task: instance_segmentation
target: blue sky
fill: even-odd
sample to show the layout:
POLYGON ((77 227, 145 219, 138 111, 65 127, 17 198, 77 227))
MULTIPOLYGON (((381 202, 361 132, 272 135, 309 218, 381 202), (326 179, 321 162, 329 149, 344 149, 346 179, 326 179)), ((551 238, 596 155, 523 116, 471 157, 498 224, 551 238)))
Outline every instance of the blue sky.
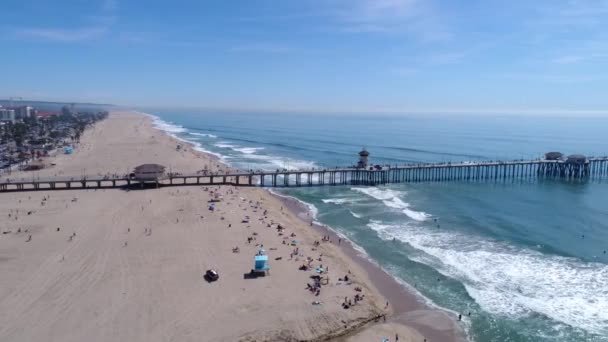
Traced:
POLYGON ((608 110, 608 1, 505 0, 260 0, 167 1, 101 0, 2 0, 0 19, 0 97, 17 96, 36 99, 105 102, 128 105, 330 111, 570 112, 602 112, 608 110))

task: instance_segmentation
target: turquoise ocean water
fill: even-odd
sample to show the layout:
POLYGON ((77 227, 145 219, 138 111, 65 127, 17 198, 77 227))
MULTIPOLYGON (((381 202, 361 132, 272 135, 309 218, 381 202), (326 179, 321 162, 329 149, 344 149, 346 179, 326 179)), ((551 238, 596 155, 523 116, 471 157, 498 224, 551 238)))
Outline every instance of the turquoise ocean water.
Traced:
MULTIPOLYGON (((281 189, 282 193, 293 196, 314 206, 317 220, 349 238, 364 250, 366 254, 399 280, 414 288, 432 305, 465 315, 469 338, 474 341, 569 341, 608 341, 608 253, 608 191, 608 179, 579 182, 551 180, 513 180, 497 182, 460 182, 404 184, 374 187, 326 187, 281 189)), ((228 113, 145 110, 156 116, 155 125, 181 139, 193 142, 197 149, 215 154, 229 164, 245 169, 261 169, 326 167, 355 164, 358 151, 364 146, 370 151, 372 163, 393 164, 428 162, 533 159, 550 150, 599 156, 608 154, 607 118, 566 118, 465 115, 293 115, 273 113, 228 113)))

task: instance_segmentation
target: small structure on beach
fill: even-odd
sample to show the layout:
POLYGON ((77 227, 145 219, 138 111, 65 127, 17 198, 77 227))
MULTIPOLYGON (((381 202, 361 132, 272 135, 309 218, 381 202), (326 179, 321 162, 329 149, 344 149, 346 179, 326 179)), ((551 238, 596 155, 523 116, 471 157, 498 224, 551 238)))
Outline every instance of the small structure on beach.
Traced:
POLYGON ((269 272, 270 268, 268 264, 268 256, 263 254, 259 254, 254 257, 254 268, 253 272, 258 273, 265 273, 267 274, 269 272))
POLYGON ((134 173, 134 179, 138 181, 157 181, 165 175, 165 167, 161 165, 157 164, 144 164, 137 166, 134 170, 133 175, 134 173))
POLYGON ((46 163, 44 161, 40 160, 35 160, 26 165, 23 169, 25 171, 32 171, 44 169, 46 167, 46 163))
POLYGON ((560 152, 547 152, 549 153, 545 153, 545 160, 561 160, 563 156, 564 155, 560 152))
POLYGON ((359 160, 357 164, 357 168, 367 168, 368 162, 369 153, 364 147, 359 153, 359 160))

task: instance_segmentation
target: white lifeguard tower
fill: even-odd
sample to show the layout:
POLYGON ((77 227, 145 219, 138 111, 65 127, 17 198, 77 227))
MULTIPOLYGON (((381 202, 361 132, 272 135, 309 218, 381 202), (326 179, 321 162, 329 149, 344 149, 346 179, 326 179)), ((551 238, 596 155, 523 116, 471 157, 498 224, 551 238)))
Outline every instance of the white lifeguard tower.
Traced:
POLYGON ((357 168, 367 168, 368 164, 368 158, 370 154, 369 153, 364 147, 359 153, 359 160, 357 164, 357 168))

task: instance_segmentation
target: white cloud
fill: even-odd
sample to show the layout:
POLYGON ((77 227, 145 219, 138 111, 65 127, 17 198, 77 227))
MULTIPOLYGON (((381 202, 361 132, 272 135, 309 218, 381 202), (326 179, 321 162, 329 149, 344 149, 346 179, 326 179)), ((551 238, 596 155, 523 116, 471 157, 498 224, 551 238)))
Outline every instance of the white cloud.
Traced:
POLYGON ((117 34, 116 38, 119 42, 127 44, 153 45, 157 46, 172 47, 190 47, 200 45, 203 43, 191 41, 184 41, 171 39, 167 33, 163 32, 139 32, 125 31, 117 34))
POLYGON ((330 17, 335 19, 339 31, 347 33, 372 33, 395 34, 408 34, 422 41, 436 41, 449 39, 452 35, 445 22, 432 6, 430 1, 413 0, 324 0, 325 5, 330 4, 327 9, 330 17))
POLYGON ((287 53, 293 50, 291 47, 285 45, 274 43, 267 43, 259 42, 257 43, 247 43, 233 46, 230 50, 234 52, 250 52, 271 53, 287 53))
POLYGON ((349 2, 351 7, 346 9, 344 13, 345 19, 350 21, 364 23, 385 23, 388 21, 399 20, 420 14, 420 2, 417 0, 351 0, 349 2))
POLYGON ((584 75, 576 74, 578 75, 556 74, 530 73, 505 73, 494 75, 500 78, 518 81, 534 82, 551 83, 566 84, 577 83, 584 83, 606 79, 606 75, 594 74, 596 75, 584 75))
POLYGON ((454 52, 450 52, 431 55, 428 60, 431 64, 450 64, 455 63, 463 59, 463 58, 467 56, 468 52, 462 51, 458 51, 454 52))
POLYGON ((117 0, 102 0, 101 5, 101 11, 97 11, 92 15, 86 15, 81 19, 87 24, 77 27, 68 28, 46 27, 34 27, 18 28, 15 32, 18 37, 26 37, 36 39, 61 42, 76 42, 87 41, 97 39, 109 33, 110 29, 118 19, 113 13, 116 9, 118 4, 117 0))
POLYGON ((17 30, 17 35, 23 37, 27 37, 44 40, 64 42, 72 42, 85 41, 99 38, 108 32, 108 27, 84 27, 82 28, 69 29, 49 28, 26 28, 17 30))
POLYGON ((114 11, 117 9, 118 5, 118 1, 116 0, 103 0, 101 7, 103 11, 114 11))
POLYGON ((418 69, 411 67, 395 67, 388 70, 395 75, 404 76, 410 76, 418 73, 419 71, 418 69))
POLYGON ((582 56, 572 55, 566 55, 564 56, 558 57, 552 60, 553 63, 558 64, 574 64, 582 61, 586 58, 582 56))

